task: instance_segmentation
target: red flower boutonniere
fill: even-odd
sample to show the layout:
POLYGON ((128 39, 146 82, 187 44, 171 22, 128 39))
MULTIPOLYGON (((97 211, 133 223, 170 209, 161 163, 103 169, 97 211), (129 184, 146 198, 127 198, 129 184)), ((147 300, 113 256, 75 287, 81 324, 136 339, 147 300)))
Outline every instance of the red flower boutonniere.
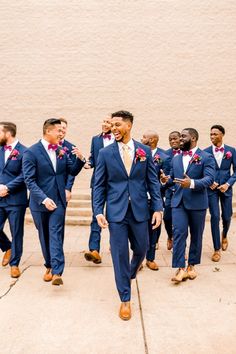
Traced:
POLYGON ((191 160, 190 163, 190 164, 195 163, 197 165, 201 164, 202 157, 197 154, 194 154, 194 155, 191 160))
POLYGON ((146 160, 146 153, 143 149, 139 148, 136 149, 135 158, 135 162, 136 164, 137 160, 141 160, 139 161, 141 162, 146 160))
POLYGON ((232 155, 231 151, 228 151, 224 154, 223 159, 227 159, 227 160, 231 158, 232 156, 232 155))
MULTIPOLYGON (((66 152, 65 148, 59 147, 58 146, 57 154, 57 158, 62 159, 63 157, 66 153, 66 152)), ((68 149, 67 147, 66 149, 68 149)))
POLYGON ((17 159, 20 154, 20 153, 17 149, 13 149, 10 155, 9 154, 9 159, 12 160, 17 160, 17 159))
POLYGON ((158 164, 162 162, 162 159, 161 159, 159 154, 155 154, 153 159, 154 163, 158 164))

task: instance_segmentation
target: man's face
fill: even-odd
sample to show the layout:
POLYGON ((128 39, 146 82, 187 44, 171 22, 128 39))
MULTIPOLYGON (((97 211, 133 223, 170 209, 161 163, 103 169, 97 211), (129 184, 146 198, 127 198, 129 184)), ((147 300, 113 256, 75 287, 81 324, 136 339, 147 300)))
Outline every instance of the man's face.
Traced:
POLYGON ((117 142, 121 142, 129 135, 132 125, 130 121, 123 120, 121 117, 113 117, 111 120, 111 131, 114 135, 115 139, 117 142))
POLYGON ((61 124, 56 124, 54 125, 48 129, 47 130, 47 137, 49 142, 53 144, 58 144, 61 139, 61 133, 62 131, 61 124))
POLYGON ((176 133, 171 133, 169 136, 169 143, 171 148, 174 149, 179 149, 180 145, 180 136, 176 133))
POLYGON ((67 131, 67 124, 66 123, 61 121, 61 127, 60 140, 63 140, 65 138, 67 131))
POLYGON ((180 141, 180 149, 184 151, 186 151, 190 150, 191 146, 191 142, 192 138, 189 132, 187 131, 189 130, 184 130, 181 132, 180 141))
POLYGON ((210 133, 210 138, 213 145, 217 145, 220 144, 221 146, 223 138, 223 134, 220 130, 213 128, 210 133))
POLYGON ((141 139, 142 144, 149 146, 150 146, 150 137, 148 135, 144 134, 143 133, 143 137, 141 139))
POLYGON ((109 117, 107 118, 105 118, 102 122, 102 132, 106 134, 111 132, 111 118, 109 117))
POLYGON ((1 124, 0 127, 0 146, 3 146, 7 144, 7 135, 6 131, 5 131, 3 126, 1 124))

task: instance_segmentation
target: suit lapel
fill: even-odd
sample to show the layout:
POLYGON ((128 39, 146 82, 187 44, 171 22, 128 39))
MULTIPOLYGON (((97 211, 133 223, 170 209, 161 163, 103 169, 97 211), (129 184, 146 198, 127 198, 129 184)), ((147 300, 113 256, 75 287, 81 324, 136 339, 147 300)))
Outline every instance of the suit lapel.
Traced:
MULTIPOLYGON (((47 160, 49 163, 49 164, 53 170, 54 174, 55 172, 55 171, 51 160, 42 143, 41 142, 40 140, 38 146, 38 147, 40 151, 47 160)), ((57 168, 57 160, 56 162, 56 170, 57 168)))
MULTIPOLYGON (((6 168, 8 164, 11 159, 10 156, 12 155, 10 154, 5 164, 5 160, 4 163, 4 167, 2 168, 6 168)), ((19 141, 14 148, 13 150, 18 150, 20 153, 19 149, 20 145, 19 141)), ((12 154, 12 151, 11 152, 12 154)))
POLYGON ((114 142, 113 147, 113 152, 114 156, 118 162, 120 166, 126 175, 126 176, 128 175, 123 162, 120 155, 118 144, 117 142, 114 142))
POLYGON ((192 160, 195 154, 199 155, 200 157, 201 155, 201 150, 198 148, 193 155, 190 161, 189 162, 187 169, 185 173, 188 174, 189 171, 192 166, 193 164, 194 166, 194 163, 190 163, 192 160))
POLYGON ((137 165, 137 161, 135 161, 136 149, 138 149, 138 147, 139 147, 137 142, 134 140, 133 139, 134 145, 134 156, 131 168, 130 175, 131 177, 131 175, 133 172, 133 171, 137 165))
POLYGON ((4 171, 3 170, 5 166, 5 154, 4 147, 1 147, 0 150, 0 171, 4 171))

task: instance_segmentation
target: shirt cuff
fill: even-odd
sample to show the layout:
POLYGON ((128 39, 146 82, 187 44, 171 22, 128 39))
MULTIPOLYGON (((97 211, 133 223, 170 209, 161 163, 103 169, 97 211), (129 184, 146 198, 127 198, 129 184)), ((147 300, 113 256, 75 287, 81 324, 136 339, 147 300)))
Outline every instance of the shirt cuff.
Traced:
POLYGON ((191 179, 190 188, 190 189, 194 189, 195 187, 195 183, 193 179, 191 179))
POLYGON ((46 198, 42 201, 43 202, 41 203, 45 205, 46 201, 50 198, 46 198))

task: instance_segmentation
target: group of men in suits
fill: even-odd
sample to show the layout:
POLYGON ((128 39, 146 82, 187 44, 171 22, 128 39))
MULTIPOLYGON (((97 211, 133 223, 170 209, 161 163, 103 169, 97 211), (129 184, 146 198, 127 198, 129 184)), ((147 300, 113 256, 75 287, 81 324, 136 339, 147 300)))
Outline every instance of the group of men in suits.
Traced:
POLYGON ((228 246, 228 234, 232 213, 232 187, 236 180, 236 149, 222 143, 225 131, 221 125, 212 125, 210 133, 212 145, 203 151, 198 146, 198 132, 193 128, 184 128, 181 133, 174 131, 169 134, 170 149, 164 150, 158 147, 158 134, 154 131, 147 131, 142 135, 141 143, 133 139, 131 133, 134 117, 129 111, 117 111, 102 121, 102 133, 92 139, 91 154, 87 162, 79 149, 65 139, 67 121, 63 118, 46 120, 43 126, 43 138, 28 149, 16 139, 16 125, 10 122, 0 122, 0 247, 4 253, 2 265, 10 264, 11 276, 15 278, 20 276, 19 262, 22 256, 25 212, 28 205, 27 188, 30 193, 29 206, 38 232, 46 269, 43 280, 56 285, 63 285, 64 255, 63 248, 66 206, 70 198, 75 176, 84 168, 94 168, 91 183, 93 218, 91 224, 89 243, 89 251, 85 253, 85 259, 99 265, 102 261, 100 250, 101 232, 103 228, 109 227, 110 237, 110 247, 117 289, 121 300, 119 315, 122 320, 131 319, 131 282, 135 277, 145 258, 147 267, 152 270, 158 270, 158 265, 155 260, 156 245, 159 239, 161 231, 162 214, 168 237, 167 248, 173 250, 172 267, 178 269, 171 280, 177 284, 187 279, 194 279, 198 276, 194 266, 201 262, 202 241, 206 212, 209 205, 214 250, 212 261, 218 262, 221 256, 220 249, 226 250, 228 246), (9 222, 12 242, 3 231, 6 218, 9 222), (190 242, 189 253, 186 262, 186 242, 190 231, 190 242), (222 212, 223 230, 220 238, 220 202, 222 212), (131 262, 129 258, 129 243, 133 252, 131 262), (103 213, 106 205, 106 215, 103 213))

